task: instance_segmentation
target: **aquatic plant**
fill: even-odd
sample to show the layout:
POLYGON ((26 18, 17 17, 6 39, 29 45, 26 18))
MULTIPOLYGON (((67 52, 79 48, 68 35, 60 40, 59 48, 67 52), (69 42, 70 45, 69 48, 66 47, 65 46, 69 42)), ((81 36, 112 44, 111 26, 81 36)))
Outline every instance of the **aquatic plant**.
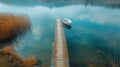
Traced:
POLYGON ((4 48, 3 47, 0 51, 0 54, 5 55, 10 55, 14 53, 14 51, 12 47, 8 46, 4 48))
POLYGON ((17 67, 34 67, 34 66, 37 62, 34 56, 31 57, 24 60, 17 54, 15 53, 14 49, 11 44, 16 41, 19 40, 17 39, 24 35, 25 32, 30 30, 30 25, 28 17, 25 15, 18 15, 6 13, 2 14, 0 12, 0 48, 3 48, 0 50, 0 54, 2 55, 6 55, 10 58, 8 58, 10 62, 11 63, 12 63, 17 67))
POLYGON ((37 61, 35 57, 33 55, 32 57, 25 59, 24 58, 23 65, 25 67, 34 67, 35 64, 37 64, 37 61))
POLYGON ((18 39, 16 38, 19 38, 22 34, 23 36, 25 32, 29 30, 30 30, 30 25, 28 17, 25 15, 18 15, 6 13, 2 14, 0 12, 0 47, 3 45, 7 44, 8 45, 12 43, 16 40, 18 39))
POLYGON ((14 48, 12 46, 8 46, 3 48, 0 50, 0 55, 4 55, 3 56, 7 55, 8 57, 9 62, 13 64, 17 67, 34 67, 35 65, 36 63, 37 65, 37 61, 35 57, 33 56, 32 56, 28 58, 22 59, 19 55, 15 53, 14 48))
POLYGON ((19 55, 15 54, 14 48, 12 46, 8 46, 3 48, 0 50, 0 55, 4 55, 3 56, 7 55, 8 57, 9 62, 10 61, 11 64, 12 62, 15 66, 20 67, 22 64, 22 59, 19 55))
POLYGON ((106 55, 104 52, 104 54, 106 57, 106 59, 107 57, 111 65, 111 67, 119 67, 119 61, 120 63, 119 59, 118 55, 119 57, 118 53, 119 54, 118 52, 117 41, 113 40, 111 40, 109 44, 109 46, 107 50, 107 51, 106 55))

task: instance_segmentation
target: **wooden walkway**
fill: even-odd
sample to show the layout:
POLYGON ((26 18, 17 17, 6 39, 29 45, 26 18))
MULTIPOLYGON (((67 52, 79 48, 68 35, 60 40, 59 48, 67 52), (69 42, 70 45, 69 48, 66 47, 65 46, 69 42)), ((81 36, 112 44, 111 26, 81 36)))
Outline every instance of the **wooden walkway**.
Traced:
POLYGON ((56 25, 55 38, 53 45, 53 49, 52 62, 51 67, 69 67, 68 51, 67 48, 66 39, 64 33, 63 26, 60 19, 56 19, 56 25))

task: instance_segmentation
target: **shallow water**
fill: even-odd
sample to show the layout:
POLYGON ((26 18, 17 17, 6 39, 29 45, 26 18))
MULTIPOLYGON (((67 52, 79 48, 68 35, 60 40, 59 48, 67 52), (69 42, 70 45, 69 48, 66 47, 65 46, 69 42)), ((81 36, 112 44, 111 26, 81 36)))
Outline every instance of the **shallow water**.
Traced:
POLYGON ((52 44, 54 40, 55 24, 56 18, 62 18, 66 17, 71 19, 72 21, 71 29, 68 29, 64 28, 65 33, 67 41, 68 49, 69 53, 70 67, 109 67, 113 66, 111 64, 113 63, 119 66, 120 60, 119 62, 120 56, 120 51, 119 53, 120 48, 119 43, 120 45, 120 22, 119 24, 120 18, 120 10, 118 6, 117 7, 108 6, 110 7, 100 4, 96 5, 96 4, 87 5, 87 6, 83 4, 70 4, 66 5, 66 3, 58 4, 57 6, 54 2, 55 6, 51 3, 45 3, 29 6, 30 4, 27 6, 21 4, 21 5, 12 4, 0 2, 0 12, 3 13, 8 12, 18 14, 25 14, 29 17, 32 28, 31 33, 26 34, 19 42, 18 44, 21 44, 18 46, 16 46, 16 52, 22 56, 23 58, 28 57, 34 55, 36 56, 39 63, 42 67, 49 67, 51 62, 52 50, 52 44))

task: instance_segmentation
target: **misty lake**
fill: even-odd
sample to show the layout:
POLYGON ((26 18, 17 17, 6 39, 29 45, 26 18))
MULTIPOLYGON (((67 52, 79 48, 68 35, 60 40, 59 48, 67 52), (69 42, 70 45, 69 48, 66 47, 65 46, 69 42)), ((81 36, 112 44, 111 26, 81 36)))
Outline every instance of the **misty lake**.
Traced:
POLYGON ((67 2, 63 3, 64 2, 60 3, 44 3, 40 3, 34 2, 37 4, 36 5, 32 2, 28 3, 28 5, 21 2, 4 2, 0 1, 0 13, 6 13, 23 14, 28 15, 31 25, 31 32, 26 34, 23 38, 19 41, 18 46, 15 46, 16 53, 20 55, 24 58, 34 55, 37 59, 41 67, 50 67, 51 62, 52 50, 52 44, 54 40, 56 18, 68 18, 72 20, 71 30, 64 27, 64 30, 66 38, 69 56, 69 59, 70 67, 112 67, 114 64, 118 66, 119 67, 120 65, 120 10, 119 6, 116 7, 112 5, 107 6, 103 4, 92 4, 72 3, 74 4, 69 3, 69 5, 67 2))

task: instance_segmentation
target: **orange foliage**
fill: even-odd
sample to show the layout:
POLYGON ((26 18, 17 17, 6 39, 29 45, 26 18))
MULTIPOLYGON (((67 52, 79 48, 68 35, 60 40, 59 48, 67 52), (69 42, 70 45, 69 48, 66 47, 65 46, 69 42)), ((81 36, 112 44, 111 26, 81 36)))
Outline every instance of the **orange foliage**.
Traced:
POLYGON ((2 48, 0 51, 0 53, 5 55, 8 54, 13 54, 14 53, 14 49, 12 47, 8 46, 9 47, 2 48))
POLYGON ((34 66, 37 62, 35 57, 33 56, 24 60, 23 65, 25 67, 34 67, 34 66))
POLYGON ((10 46, 3 48, 0 50, 0 54, 4 55, 8 55, 10 57, 8 58, 10 62, 11 62, 17 67, 34 67, 34 66, 37 62, 36 58, 33 56, 29 57, 31 58, 27 58, 23 60, 22 59, 22 58, 14 52, 14 49, 10 46))
POLYGON ((6 14, 0 14, 0 38, 1 42, 8 39, 10 40, 14 37, 16 37, 16 36, 21 34, 27 30, 30 29, 30 25, 29 22, 28 17, 24 15, 20 15, 6 14))
POLYGON ((21 67, 22 65, 22 60, 20 56, 16 54, 13 55, 13 57, 12 55, 10 59, 13 63, 14 64, 18 67, 21 67))
POLYGON ((15 54, 10 58, 14 61, 21 61, 21 57, 19 55, 15 54))

